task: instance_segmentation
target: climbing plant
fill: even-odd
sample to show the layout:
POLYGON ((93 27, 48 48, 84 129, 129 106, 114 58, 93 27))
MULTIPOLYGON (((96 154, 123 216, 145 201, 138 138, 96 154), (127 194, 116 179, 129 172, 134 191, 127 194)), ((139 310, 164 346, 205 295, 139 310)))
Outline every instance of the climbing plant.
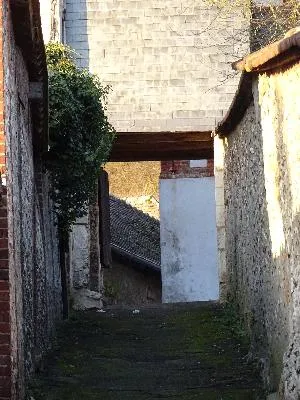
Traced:
POLYGON ((58 43, 49 43, 46 48, 47 61, 49 74, 49 129, 50 147, 46 157, 46 162, 52 183, 51 196, 54 202, 60 228, 67 233, 74 221, 85 214, 88 206, 95 194, 96 181, 100 171, 100 167, 108 158, 115 135, 115 131, 107 119, 104 106, 108 89, 102 85, 98 77, 89 73, 86 69, 79 69, 76 65, 74 59, 75 55, 73 49, 58 43))

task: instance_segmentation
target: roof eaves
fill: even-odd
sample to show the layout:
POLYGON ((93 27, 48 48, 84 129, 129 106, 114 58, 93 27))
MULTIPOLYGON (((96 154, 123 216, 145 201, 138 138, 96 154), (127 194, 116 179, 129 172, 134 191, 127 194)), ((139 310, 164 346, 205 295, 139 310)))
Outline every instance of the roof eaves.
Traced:
POLYGON ((121 248, 118 246, 112 244, 111 246, 112 254, 113 258, 114 258, 120 262, 122 262, 129 265, 138 270, 154 274, 156 274, 160 275, 161 271, 160 266, 147 259, 121 248))
POLYGON ((242 59, 232 64, 233 69, 240 71, 251 72, 261 72, 273 69, 274 68, 285 66, 290 63, 295 61, 300 60, 300 27, 289 30, 284 38, 273 43, 255 52, 248 55, 242 59))
POLYGON ((253 99, 252 87, 253 73, 259 73, 285 67, 300 60, 300 27, 289 30, 284 38, 265 47, 255 52, 232 64, 233 69, 242 72, 239 85, 233 100, 229 109, 222 121, 218 125, 215 131, 220 137, 226 136, 232 132, 241 121, 244 116, 247 109, 253 99))
POLYGON ((218 125, 216 129, 216 133, 221 137, 225 136, 232 132, 241 121, 243 117, 253 98, 252 89, 252 75, 247 73, 243 72, 240 79, 239 85, 233 100, 229 109, 222 121, 218 125))

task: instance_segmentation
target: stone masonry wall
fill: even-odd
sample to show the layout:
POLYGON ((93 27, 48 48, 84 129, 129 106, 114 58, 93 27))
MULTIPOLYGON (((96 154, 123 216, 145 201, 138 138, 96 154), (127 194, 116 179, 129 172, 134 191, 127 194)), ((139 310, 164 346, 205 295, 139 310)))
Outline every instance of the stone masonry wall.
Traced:
POLYGON ((6 279, 9 283, 10 305, 9 329, 10 337, 11 382, 7 386, 5 394, 0 389, 0 398, 22 400, 24 395, 24 383, 41 360, 42 356, 49 347, 55 321, 61 318, 61 288, 59 259, 56 229, 54 225, 54 216, 48 194, 48 183, 39 158, 33 155, 32 132, 32 125, 29 98, 29 80, 28 71, 21 51, 15 43, 13 27, 10 16, 9 2, 4 2, 3 7, 3 54, 4 86, 4 120, 5 152, 7 195, 7 204, 8 248, 6 252, 8 257, 9 275, 6 279))
POLYGON ((110 85, 112 89, 108 97, 108 110, 110 120, 118 131, 195 131, 208 130, 214 127, 228 107, 236 90, 237 79, 225 79, 232 74, 230 63, 247 50, 247 41, 243 35, 247 31, 245 22, 237 10, 235 15, 223 17, 213 7, 206 5, 202 0, 182 2, 181 0, 115 0, 66 0, 66 42, 79 54, 78 61, 79 65, 87 67, 94 73, 98 74, 104 83, 110 85))
POLYGON ((104 299, 107 304, 116 304, 120 305, 133 306, 133 307, 150 304, 161 303, 161 278, 159 274, 149 273, 135 269, 131 265, 127 265, 116 260, 113 260, 113 264, 112 268, 108 268, 103 270, 104 280, 104 299))
POLYGON ((299 138, 300 124, 298 105, 300 100, 299 89, 300 68, 298 64, 286 70, 268 75, 263 74, 253 83, 254 102, 247 112, 242 122, 225 141, 225 176, 226 238, 227 265, 229 272, 230 292, 240 306, 252 334, 253 352, 258 358, 263 369, 266 386, 272 391, 276 391, 279 386, 280 399, 291 400, 299 399, 300 387, 299 365, 300 335, 300 316, 299 305, 300 291, 299 244, 300 222, 299 216, 300 206, 300 142, 299 138))
MULTIPOLYGON (((6 192, 3 190, 1 181, 0 208, 0 336, 1 340, 0 347, 0 398, 6 400, 10 400, 12 380, 11 373, 12 369, 11 356, 11 331, 10 308, 10 292, 9 271, 8 248, 8 232, 7 215, 6 192)), ((1 172, 2 174, 5 164, 5 147, 4 124, 4 82, 3 59, 3 40, 0 40, 0 126, 0 162, 1 172)), ((0 2, 0 25, 1 39, 3 36, 3 2, 0 2)))

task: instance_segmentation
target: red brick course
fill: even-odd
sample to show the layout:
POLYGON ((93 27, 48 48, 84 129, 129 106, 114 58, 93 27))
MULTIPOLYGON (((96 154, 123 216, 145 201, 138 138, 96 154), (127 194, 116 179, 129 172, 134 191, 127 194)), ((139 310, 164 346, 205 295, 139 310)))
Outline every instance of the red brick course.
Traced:
POLYGON ((190 160, 161 161, 161 170, 160 179, 184 178, 194 178, 209 177, 214 176, 214 163, 212 159, 207 161, 207 167, 190 167, 190 160))

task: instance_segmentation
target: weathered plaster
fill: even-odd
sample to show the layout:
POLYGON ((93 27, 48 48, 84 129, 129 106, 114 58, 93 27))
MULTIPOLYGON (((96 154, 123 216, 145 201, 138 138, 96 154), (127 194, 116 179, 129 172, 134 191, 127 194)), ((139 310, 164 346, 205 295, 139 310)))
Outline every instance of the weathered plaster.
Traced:
POLYGON ((160 209, 161 231, 161 259, 162 281, 162 296, 163 302, 182 302, 206 300, 216 300, 219 296, 219 283, 217 265, 216 223, 215 202, 215 194, 214 190, 215 182, 213 177, 198 178, 162 179, 160 183, 160 209))
MULTIPOLYGON (((88 215, 77 220, 72 229, 70 236, 70 291, 73 307, 74 309, 102 308, 102 297, 100 293, 100 282, 99 284, 99 288, 92 290, 90 283, 91 277, 90 270, 91 262, 99 262, 99 257, 96 257, 96 260, 91 259, 91 249, 95 247, 98 236, 91 241, 91 234, 94 230, 90 230, 89 215, 88 215)), ((100 269, 99 271, 99 280, 100 278, 100 269)))

